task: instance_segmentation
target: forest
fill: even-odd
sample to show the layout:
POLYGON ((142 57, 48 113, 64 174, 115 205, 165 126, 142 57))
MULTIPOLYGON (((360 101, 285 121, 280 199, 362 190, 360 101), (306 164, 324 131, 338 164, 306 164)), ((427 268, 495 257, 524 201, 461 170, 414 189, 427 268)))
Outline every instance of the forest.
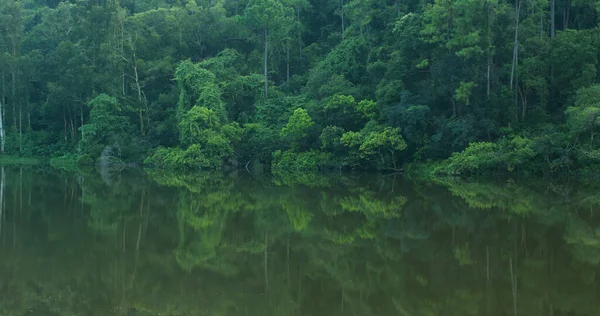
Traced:
POLYGON ((264 165, 274 170, 303 171, 354 169, 399 171, 408 168, 442 174, 467 174, 493 172, 565 173, 600 171, 600 137, 594 137, 600 125, 600 1, 594 0, 187 0, 6 0, 0 2, 0 149, 5 156, 46 157, 78 164, 110 163, 144 165, 159 168, 185 170, 236 168, 264 165))

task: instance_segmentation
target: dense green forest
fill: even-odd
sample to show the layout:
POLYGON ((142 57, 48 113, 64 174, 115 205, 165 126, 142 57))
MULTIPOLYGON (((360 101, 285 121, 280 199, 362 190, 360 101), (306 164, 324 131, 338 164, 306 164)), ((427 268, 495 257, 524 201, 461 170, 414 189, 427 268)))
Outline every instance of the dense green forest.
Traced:
POLYGON ((0 3, 0 123, 1 150, 7 155, 61 157, 82 163, 135 163, 174 169, 216 169, 224 166, 243 167, 259 163, 286 170, 355 169, 401 170, 407 163, 418 162, 437 173, 460 174, 488 171, 566 172, 591 169, 600 162, 600 138, 594 135, 600 124, 600 77, 598 73, 600 53, 599 0, 425 0, 69 0, 5 0, 0 3))

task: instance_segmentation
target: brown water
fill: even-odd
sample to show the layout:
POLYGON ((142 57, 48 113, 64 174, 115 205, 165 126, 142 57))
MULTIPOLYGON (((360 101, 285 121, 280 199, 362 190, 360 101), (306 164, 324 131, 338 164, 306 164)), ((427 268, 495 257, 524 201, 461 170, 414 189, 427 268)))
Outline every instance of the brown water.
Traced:
POLYGON ((40 169, 4 168, 0 197, 0 315, 408 315, 600 315, 600 293, 597 283, 600 259, 600 191, 592 185, 539 182, 461 182, 452 180, 427 183, 386 176, 315 175, 264 177, 213 174, 185 175, 133 172, 100 176, 94 172, 79 174, 40 169))

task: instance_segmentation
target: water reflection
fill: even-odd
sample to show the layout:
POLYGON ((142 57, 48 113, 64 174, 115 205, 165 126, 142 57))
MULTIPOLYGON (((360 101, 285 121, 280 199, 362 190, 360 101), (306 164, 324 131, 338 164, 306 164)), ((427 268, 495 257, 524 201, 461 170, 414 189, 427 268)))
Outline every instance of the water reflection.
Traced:
POLYGON ((597 186, 503 181, 497 182, 444 180, 433 183, 412 182, 391 176, 301 175, 284 174, 271 177, 213 174, 177 175, 160 172, 130 172, 103 178, 95 173, 73 174, 44 170, 4 169, 0 178, 1 239, 0 282, 0 315, 573 315, 596 315, 600 309, 596 281, 600 259, 600 222, 596 210, 600 205, 597 186))

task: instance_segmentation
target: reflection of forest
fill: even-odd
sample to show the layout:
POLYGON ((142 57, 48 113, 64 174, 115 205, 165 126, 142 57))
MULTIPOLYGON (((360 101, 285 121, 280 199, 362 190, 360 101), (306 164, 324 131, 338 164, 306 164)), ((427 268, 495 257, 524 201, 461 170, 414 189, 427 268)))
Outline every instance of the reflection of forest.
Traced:
POLYGON ((595 212, 600 203, 597 189, 589 185, 554 185, 543 182, 522 184, 441 180, 436 183, 409 182, 388 176, 356 177, 347 176, 281 175, 271 178, 251 178, 216 174, 176 175, 157 173, 120 175, 109 180, 93 174, 79 175, 6 169, 1 208, 0 315, 514 315, 596 315, 600 309, 596 281, 600 259, 600 222, 595 212))

